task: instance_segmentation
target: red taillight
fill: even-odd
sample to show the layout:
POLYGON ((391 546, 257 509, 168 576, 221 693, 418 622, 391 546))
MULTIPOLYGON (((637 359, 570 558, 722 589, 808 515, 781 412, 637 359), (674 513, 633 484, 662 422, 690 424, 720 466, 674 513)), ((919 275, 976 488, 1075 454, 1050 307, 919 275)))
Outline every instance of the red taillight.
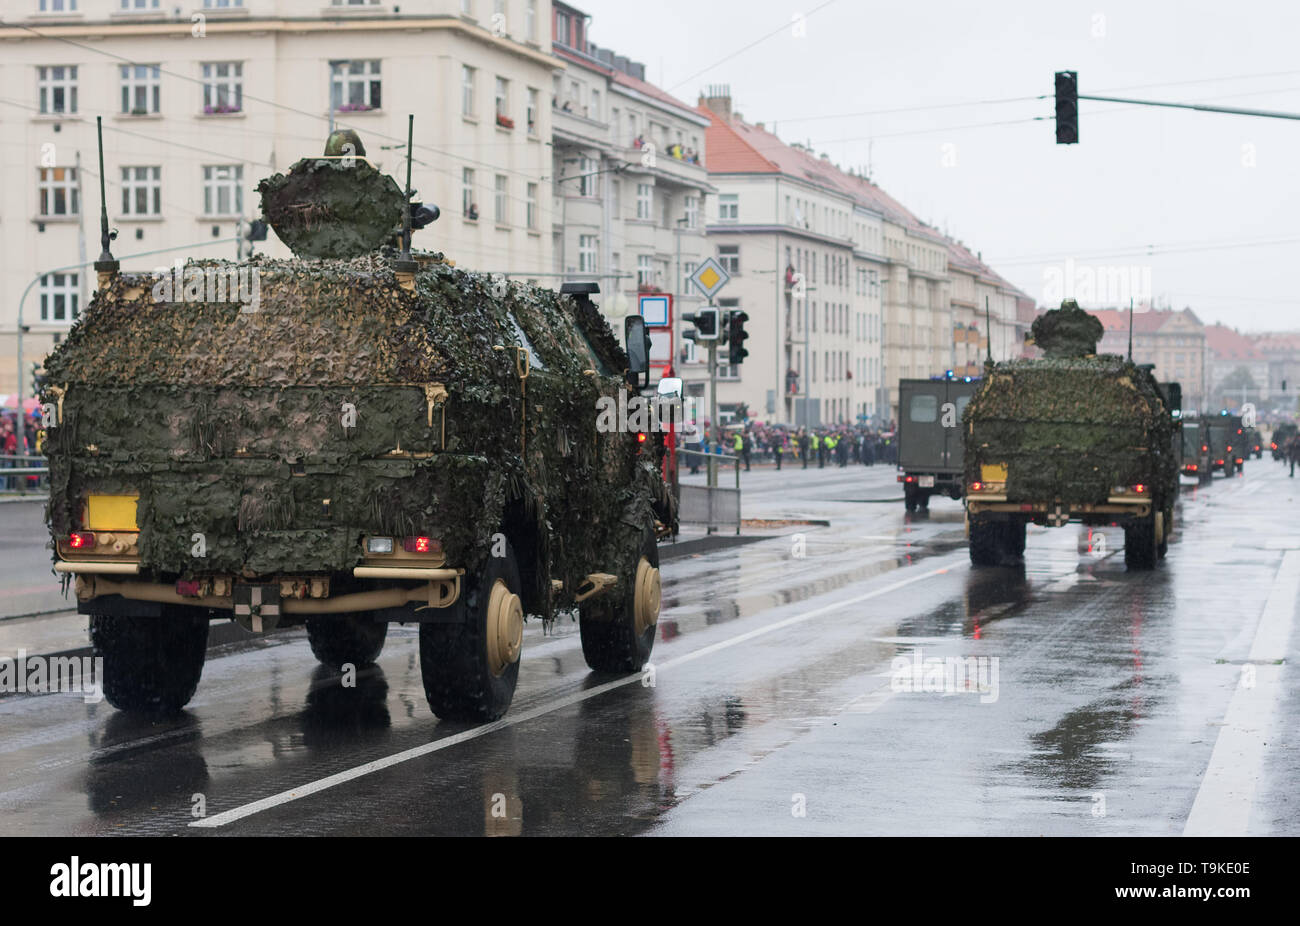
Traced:
POLYGON ((983 490, 983 483, 979 481, 975 481, 970 485, 971 490, 977 492, 983 490))
POLYGON ((1277 446, 1276 442, 1272 442, 1271 445, 1271 449, 1276 451, 1277 447, 1277 446))
POLYGON ((638 443, 645 443, 647 439, 646 433, 642 432, 637 432, 637 439, 638 443))
POLYGON ((95 536, 93 532, 73 532, 69 538, 69 546, 74 549, 80 549, 93 548, 95 545, 95 536))
POLYGON ((1195 472, 1199 469, 1197 464, 1189 464, 1186 468, 1186 472, 1195 472))
POLYGON ((406 537, 403 541, 403 547, 406 552, 423 554, 432 553, 439 553, 442 549, 441 541, 424 536, 417 536, 415 537, 406 537))
POLYGON ((1133 487, 1136 493, 1141 494, 1146 492, 1147 488, 1144 484, 1138 484, 1133 487))
POLYGON ((198 597, 200 593, 201 584, 199 580, 178 580, 175 584, 175 590, 177 594, 183 597, 198 597))
POLYGON ((916 481, 916 477, 909 475, 904 478, 904 482, 910 483, 916 481))

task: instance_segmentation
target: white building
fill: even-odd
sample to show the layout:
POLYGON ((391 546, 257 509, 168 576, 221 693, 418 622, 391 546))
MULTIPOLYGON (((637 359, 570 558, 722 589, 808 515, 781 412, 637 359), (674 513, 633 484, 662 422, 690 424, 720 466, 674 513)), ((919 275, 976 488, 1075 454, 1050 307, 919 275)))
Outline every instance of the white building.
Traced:
MULTIPOLYGON (((239 220, 258 216, 257 181, 321 150, 332 120, 359 133, 372 163, 402 179, 408 113, 415 113, 414 188, 443 211, 440 220, 416 235, 415 246, 439 250, 465 268, 549 278, 552 268, 551 107, 545 104, 562 63, 550 52, 552 5, 548 0, 404 0, 400 4, 334 0, 186 0, 184 5, 150 0, 10 0, 0 32, 0 77, 9 90, 0 104, 0 129, 6 144, 0 183, 0 357, 14 357, 21 296, 35 280, 21 310, 25 336, 24 389, 30 390, 30 371, 84 307, 94 278, 78 265, 100 254, 95 118, 103 118, 109 224, 119 232, 112 250, 126 269, 149 269, 186 256, 236 257, 239 220)), ((0 394, 17 391, 17 364, 0 360, 0 394)), ((289 256, 272 234, 258 250, 289 256)))

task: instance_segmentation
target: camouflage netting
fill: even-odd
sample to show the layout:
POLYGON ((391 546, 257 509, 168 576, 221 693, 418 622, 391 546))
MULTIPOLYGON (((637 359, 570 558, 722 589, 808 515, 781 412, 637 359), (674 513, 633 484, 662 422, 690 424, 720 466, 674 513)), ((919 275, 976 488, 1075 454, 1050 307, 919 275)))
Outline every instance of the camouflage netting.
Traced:
POLYGON ((416 277, 417 293, 401 289, 386 257, 371 256, 347 261, 191 262, 193 270, 254 270, 260 275, 260 306, 218 301, 155 301, 153 274, 120 274, 96 294, 86 312, 46 362, 49 384, 66 388, 60 425, 50 430, 51 526, 60 535, 80 526, 82 500, 88 492, 139 492, 140 551, 146 572, 164 577, 232 573, 260 575, 346 571, 359 562, 362 533, 441 537, 449 564, 478 569, 509 509, 551 527, 553 575, 570 583, 592 571, 615 571, 610 550, 648 520, 648 504, 661 481, 628 434, 597 434, 596 398, 621 390, 626 357, 599 312, 549 290, 513 285, 494 294, 494 280, 426 260, 416 277), (190 555, 195 531, 206 536, 207 558, 190 555), (532 353, 531 371, 521 383, 522 355, 532 353), (355 428, 342 425, 348 405, 356 409, 355 428), (433 383, 446 388, 442 407, 433 383))
POLYGON ((1050 358, 1084 357, 1095 354, 1097 345, 1104 334, 1103 326, 1097 318, 1079 307, 1074 300, 1065 300, 1059 309, 1046 312, 1035 319, 1030 330, 1035 344, 1050 358))
POLYGON ((346 157, 334 160, 318 158, 300 160, 291 167, 288 174, 276 174, 261 181, 256 189, 262 196, 263 214, 281 240, 299 257, 345 259, 365 255, 378 249, 402 221, 404 194, 393 179, 359 158, 346 157))
POLYGON ((1163 498, 1172 499, 1177 486, 1173 423, 1150 373, 1115 355, 1011 361, 997 364, 964 412, 966 482, 981 480, 981 464, 1007 464, 1007 497, 1011 502, 1063 502, 1072 504, 1104 502, 1113 486, 1143 484, 1154 487, 1163 498))

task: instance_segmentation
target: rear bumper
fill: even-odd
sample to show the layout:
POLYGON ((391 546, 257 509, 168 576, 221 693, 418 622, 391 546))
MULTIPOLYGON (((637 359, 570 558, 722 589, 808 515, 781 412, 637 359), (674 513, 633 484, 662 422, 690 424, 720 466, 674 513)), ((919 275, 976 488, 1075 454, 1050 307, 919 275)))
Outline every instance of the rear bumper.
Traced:
POLYGON ((1121 521, 1148 517, 1152 510, 1151 498, 1131 501, 1112 496, 1104 503, 1089 504, 1035 503, 1009 502, 1005 496, 987 495, 977 499, 968 495, 966 503, 968 516, 991 515, 999 519, 1016 515, 1051 526, 1058 526, 1070 521, 1121 521))

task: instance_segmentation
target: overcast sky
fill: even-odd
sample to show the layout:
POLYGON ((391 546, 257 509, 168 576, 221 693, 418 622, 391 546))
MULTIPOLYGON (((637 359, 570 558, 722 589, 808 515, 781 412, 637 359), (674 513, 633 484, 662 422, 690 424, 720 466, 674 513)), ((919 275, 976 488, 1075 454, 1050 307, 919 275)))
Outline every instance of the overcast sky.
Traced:
POLYGON ((1300 122, 1086 101, 1080 103, 1080 145, 1059 147, 1054 140, 1053 72, 1076 69, 1081 92, 1300 113, 1300 2, 1108 0, 872 2, 861 0, 659 0, 580 0, 576 5, 592 16, 590 40, 647 65, 649 79, 691 103, 708 83, 730 84, 734 107, 750 122, 763 121, 786 141, 809 141, 842 167, 871 165, 874 180, 921 217, 977 249, 1000 273, 1042 302, 1051 267, 1064 274, 1066 257, 1079 269, 1147 267, 1156 300, 1244 330, 1300 329, 1296 288, 1300 261, 1300 122))

